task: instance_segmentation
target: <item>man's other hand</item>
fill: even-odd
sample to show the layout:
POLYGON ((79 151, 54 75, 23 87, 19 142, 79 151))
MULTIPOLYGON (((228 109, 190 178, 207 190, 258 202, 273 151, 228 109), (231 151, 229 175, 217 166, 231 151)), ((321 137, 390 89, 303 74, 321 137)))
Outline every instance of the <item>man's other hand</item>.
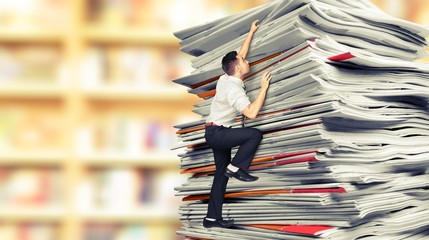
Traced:
POLYGON ((268 72, 266 72, 262 75, 261 82, 261 89, 267 90, 270 84, 270 81, 272 77, 270 72, 266 71, 268 72))

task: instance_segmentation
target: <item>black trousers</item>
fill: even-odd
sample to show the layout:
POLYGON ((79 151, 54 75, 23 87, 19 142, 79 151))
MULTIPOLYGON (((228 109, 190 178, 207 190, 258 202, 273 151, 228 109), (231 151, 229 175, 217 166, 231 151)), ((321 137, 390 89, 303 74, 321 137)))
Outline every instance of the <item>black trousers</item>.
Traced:
POLYGON ((205 137, 206 141, 213 151, 216 168, 210 195, 207 214, 207 218, 222 219, 222 207, 228 179, 225 175, 226 168, 229 163, 239 168, 246 170, 250 165, 253 158, 262 139, 262 132, 255 128, 229 128, 222 126, 207 126, 205 129, 205 137), (231 149, 236 146, 239 146, 237 153, 231 161, 231 149))

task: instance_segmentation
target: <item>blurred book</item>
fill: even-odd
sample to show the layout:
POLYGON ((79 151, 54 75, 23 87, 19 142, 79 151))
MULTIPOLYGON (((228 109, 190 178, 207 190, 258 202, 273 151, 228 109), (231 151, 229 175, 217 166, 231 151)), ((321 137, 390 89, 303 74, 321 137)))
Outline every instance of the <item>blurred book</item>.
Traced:
POLYGON ((11 100, 8 107, 2 106, 0 112, 2 116, 0 123, 0 151, 3 153, 11 153, 19 151, 30 151, 34 152, 49 151, 62 148, 62 143, 60 134, 62 126, 63 120, 62 116, 57 112, 55 104, 44 105, 42 104, 40 108, 18 108, 11 100))
POLYGON ((8 44, 2 44, 0 47, 0 86, 23 86, 23 87, 44 85, 42 86, 57 86, 62 83, 61 71, 63 67, 62 60, 63 58, 59 48, 51 45, 31 44, 27 45, 23 44, 8 44))
POLYGON ((0 239, 17 240, 53 240, 58 239, 59 233, 58 226, 54 224, 25 223, 4 223, 0 225, 0 239))
POLYGON ((22 2, 6 0, 0 2, 0 28, 3 29, 7 28, 20 30, 21 29, 25 30, 34 29, 41 29, 58 30, 56 31, 64 30, 64 26, 67 26, 67 14, 65 14, 67 6, 67 1, 61 0, 57 1, 45 0, 30 0, 22 2))
POLYGON ((175 130, 171 126, 173 120, 164 120, 160 121, 155 119, 141 118, 128 115, 124 113, 110 112, 106 114, 100 114, 95 118, 82 127, 77 136, 76 146, 78 150, 82 155, 100 154, 121 154, 124 156, 137 157, 139 156, 143 158, 152 154, 158 154, 161 156, 171 156, 170 152, 165 152, 164 149, 171 147, 176 140, 175 130))
POLYGON ((149 239, 153 238, 153 234, 149 227, 143 225, 133 224, 117 224, 95 223, 86 224, 84 231, 84 240, 92 240, 96 239, 105 240, 132 240, 149 239))
POLYGON ((61 180, 61 174, 58 168, 41 168, 37 169, 21 168, 4 168, 2 170, 2 177, 0 181, 1 205, 2 208, 15 208, 15 209, 27 207, 48 207, 58 205, 62 202, 61 192, 62 187, 61 180))
POLYGON ((107 212, 140 211, 140 209, 151 211, 155 211, 161 215, 170 215, 172 210, 177 204, 179 200, 174 195, 174 186, 179 180, 184 182, 183 177, 176 175, 175 171, 170 171, 165 173, 159 170, 146 169, 112 168, 94 168, 89 170, 79 186, 77 201, 80 209, 84 212, 86 211, 103 210, 107 212))
POLYGON ((182 56, 175 49, 166 47, 161 52, 158 48, 139 46, 133 46, 123 45, 125 46, 95 47, 89 49, 82 63, 81 85, 86 88, 96 88, 102 89, 102 87, 119 87, 133 89, 150 90, 157 87, 177 87, 171 83, 171 79, 176 78, 184 74, 188 69, 182 56))

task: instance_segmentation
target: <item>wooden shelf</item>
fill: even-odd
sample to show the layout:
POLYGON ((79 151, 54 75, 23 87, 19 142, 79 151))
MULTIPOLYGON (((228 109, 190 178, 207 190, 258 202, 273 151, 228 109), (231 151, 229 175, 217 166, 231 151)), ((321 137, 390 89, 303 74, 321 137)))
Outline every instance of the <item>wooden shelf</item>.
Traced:
POLYGON ((150 154, 144 153, 137 155, 129 155, 117 153, 118 154, 109 154, 96 154, 89 156, 81 156, 81 162, 87 166, 110 167, 138 167, 157 168, 168 169, 166 168, 175 169, 179 169, 179 161, 176 157, 172 155, 150 154))
POLYGON ((64 95, 66 91, 64 87, 54 86, 41 85, 33 84, 31 85, 17 84, 10 85, 0 86, 0 98, 13 98, 34 99, 32 98, 39 99, 61 99, 64 95))
POLYGON ((138 28, 136 27, 132 28, 126 27, 118 29, 107 27, 88 26, 84 32, 84 36, 86 40, 92 43, 102 43, 106 44, 115 43, 145 44, 152 45, 156 45, 173 46, 171 47, 179 46, 179 40, 176 39, 172 33, 166 33, 166 31, 151 31, 144 28, 138 28))
MULTIPOLYGON (((140 209, 135 209, 123 210, 125 209, 115 210, 107 209, 93 210, 77 213, 77 216, 83 221, 112 222, 148 222, 152 223, 157 222, 172 224, 176 224, 179 222, 177 214, 171 213, 167 213, 159 214, 160 208, 147 207, 140 209)), ((9 221, 14 222, 31 221, 44 222, 61 221, 67 213, 62 207, 18 207, 12 206, 10 207, 0 207, 0 221, 9 221)))
POLYGON ((166 213, 160 214, 159 211, 160 211, 159 207, 147 207, 140 209, 135 209, 125 210, 121 209, 115 210, 108 209, 92 210, 83 212, 79 214, 80 218, 84 221, 111 222, 145 222, 152 223, 156 222, 163 223, 176 224, 179 222, 177 213, 166 213))
POLYGON ((35 43, 33 42, 42 43, 62 43, 64 39, 64 34, 59 32, 55 32, 51 30, 46 30, 38 29, 30 27, 20 28, 15 28, 10 27, 6 28, 0 28, 0 42, 16 42, 35 43))
MULTIPOLYGON (((143 89, 126 87, 116 86, 104 86, 91 89, 83 89, 81 90, 87 98, 98 100, 109 100, 113 101, 118 100, 169 100, 173 101, 188 100, 191 96, 185 92, 186 90, 176 87, 150 87, 150 89, 143 89)), ((46 99, 59 99, 63 98, 67 91, 66 87, 41 85, 33 84, 35 85, 14 84, 10 85, 0 86, 0 98, 46 99)))
POLYGON ((19 207, 12 206, 14 207, 0 207, 0 221, 32 221, 43 222, 60 221, 64 218, 65 214, 65 210, 60 207, 19 207))
POLYGON ((94 89, 89 89, 83 90, 86 97, 96 100, 150 100, 157 101, 155 100, 172 101, 176 101, 180 100, 189 99, 189 94, 186 93, 186 91, 182 91, 182 89, 173 87, 164 87, 166 88, 158 87, 152 87, 149 89, 133 89, 129 87, 120 87, 111 86, 107 87, 101 87, 94 89))
POLYGON ((0 166, 6 166, 29 165, 63 165, 65 157, 65 153, 58 151, 33 152, 24 151, 22 152, 15 151, 5 152, 0 153, 0 166))

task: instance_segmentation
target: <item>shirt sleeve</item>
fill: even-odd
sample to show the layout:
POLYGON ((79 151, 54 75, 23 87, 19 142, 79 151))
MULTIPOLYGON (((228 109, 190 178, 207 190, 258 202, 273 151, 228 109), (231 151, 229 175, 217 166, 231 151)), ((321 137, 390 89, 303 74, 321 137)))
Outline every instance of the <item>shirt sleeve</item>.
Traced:
POLYGON ((230 88, 227 93, 227 100, 230 106, 231 106, 241 113, 251 102, 245 92, 241 87, 232 84, 229 86, 230 88))

